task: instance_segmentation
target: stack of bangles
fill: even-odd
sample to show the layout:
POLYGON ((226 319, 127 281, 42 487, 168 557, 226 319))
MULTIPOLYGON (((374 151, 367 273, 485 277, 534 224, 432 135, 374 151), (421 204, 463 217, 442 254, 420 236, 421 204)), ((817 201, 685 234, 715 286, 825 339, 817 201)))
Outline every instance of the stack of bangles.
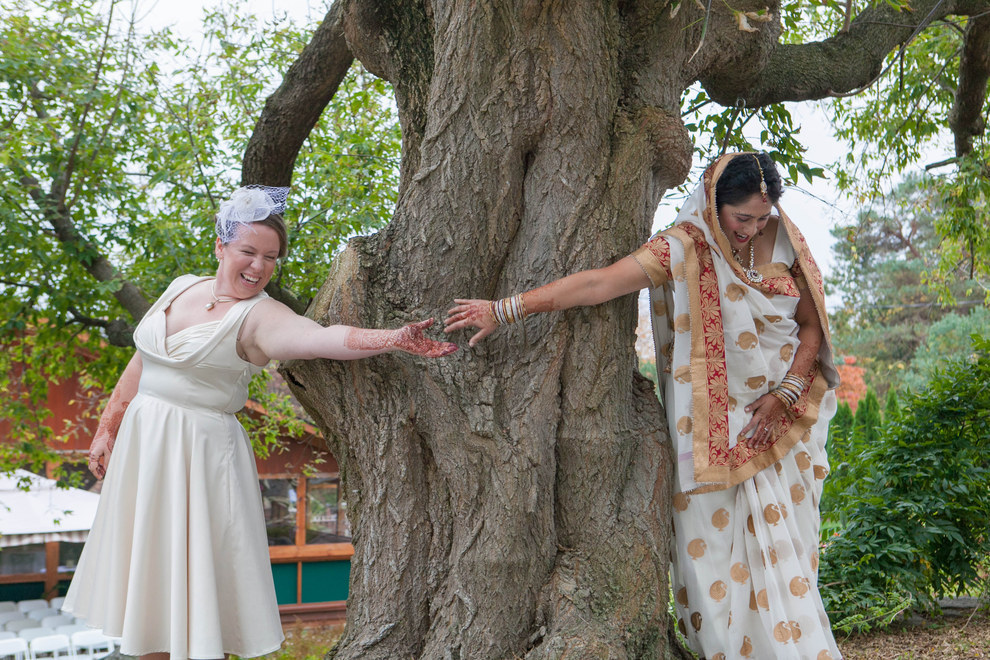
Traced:
POLYGON ((788 409, 795 404, 806 387, 807 384, 804 378, 788 372, 777 387, 769 391, 769 393, 779 399, 788 409))
POLYGON ((497 325, 511 324, 523 319, 528 315, 522 298, 522 294, 518 294, 513 296, 499 300, 490 302, 489 309, 491 316, 497 325))

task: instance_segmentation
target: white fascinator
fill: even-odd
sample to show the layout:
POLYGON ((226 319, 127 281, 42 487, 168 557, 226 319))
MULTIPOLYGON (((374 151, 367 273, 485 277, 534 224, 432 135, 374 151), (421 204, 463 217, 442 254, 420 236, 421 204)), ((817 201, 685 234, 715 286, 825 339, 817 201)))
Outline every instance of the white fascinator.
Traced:
POLYGON ((263 220, 272 214, 284 213, 289 187, 274 187, 253 184, 236 189, 229 199, 221 203, 216 216, 216 234, 224 245, 235 239, 240 225, 245 225, 263 220))

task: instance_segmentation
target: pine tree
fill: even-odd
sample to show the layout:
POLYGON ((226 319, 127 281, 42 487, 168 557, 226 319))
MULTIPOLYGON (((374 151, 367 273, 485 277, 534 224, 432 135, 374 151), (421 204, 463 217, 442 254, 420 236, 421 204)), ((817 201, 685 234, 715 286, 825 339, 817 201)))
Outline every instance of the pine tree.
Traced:
POLYGON ((888 424, 897 419, 900 413, 900 405, 896 393, 892 388, 888 392, 884 410, 884 423, 888 424))
POLYGON ((872 388, 868 388, 866 395, 860 403, 854 416, 854 426, 851 437, 852 441, 850 444, 853 451, 857 453, 863 449, 872 445, 879 439, 882 423, 882 419, 878 397, 872 388))

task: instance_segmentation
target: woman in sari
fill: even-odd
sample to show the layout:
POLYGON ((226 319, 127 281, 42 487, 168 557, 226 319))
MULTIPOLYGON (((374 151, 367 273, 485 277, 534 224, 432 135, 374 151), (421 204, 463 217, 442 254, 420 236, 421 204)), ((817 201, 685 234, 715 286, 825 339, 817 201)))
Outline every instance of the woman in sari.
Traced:
POLYGON ((840 658, 817 587, 820 494, 828 471, 825 445, 828 423, 835 410, 834 387, 839 383, 832 359, 821 275, 800 232, 780 208, 781 178, 767 154, 742 153, 723 156, 712 164, 670 228, 661 232, 632 254, 607 267, 580 272, 528 292, 497 301, 457 299, 446 320, 447 333, 470 326, 480 330, 469 340, 472 346, 502 324, 515 322, 530 314, 598 304, 649 286, 658 373, 676 460, 673 502, 674 548, 671 574, 679 627, 693 651, 710 660, 737 658, 840 658))

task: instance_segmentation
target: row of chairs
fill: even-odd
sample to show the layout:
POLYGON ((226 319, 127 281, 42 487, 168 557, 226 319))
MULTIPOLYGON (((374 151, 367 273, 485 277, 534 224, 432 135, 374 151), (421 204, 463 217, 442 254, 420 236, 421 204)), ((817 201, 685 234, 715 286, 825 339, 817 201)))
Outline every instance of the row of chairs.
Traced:
POLYGON ((19 612, 26 613, 34 610, 43 609, 52 609, 59 610, 65 601, 64 597, 55 597, 50 600, 40 599, 29 599, 18 601, 0 601, 0 613, 11 612, 19 612))
POLYGON ((46 627, 42 626, 20 630, 16 632, 12 631, 0 631, 0 640, 6 639, 19 638, 24 639, 29 641, 37 637, 55 634, 63 634, 70 636, 76 632, 87 630, 91 630, 91 628, 81 623, 71 623, 50 627, 46 627))
POLYGON ((0 659, 11 660, 96 660, 110 655, 115 647, 113 639, 96 630, 88 629, 74 632, 71 636, 64 634, 50 634, 27 640, 19 637, 8 639, 0 639, 0 659))
POLYGON ((35 617, 6 617, 0 613, 0 630, 16 632, 27 628, 38 627, 43 627, 54 628, 60 625, 76 623, 76 619, 72 615, 64 614, 52 614, 48 613, 43 616, 35 617))

